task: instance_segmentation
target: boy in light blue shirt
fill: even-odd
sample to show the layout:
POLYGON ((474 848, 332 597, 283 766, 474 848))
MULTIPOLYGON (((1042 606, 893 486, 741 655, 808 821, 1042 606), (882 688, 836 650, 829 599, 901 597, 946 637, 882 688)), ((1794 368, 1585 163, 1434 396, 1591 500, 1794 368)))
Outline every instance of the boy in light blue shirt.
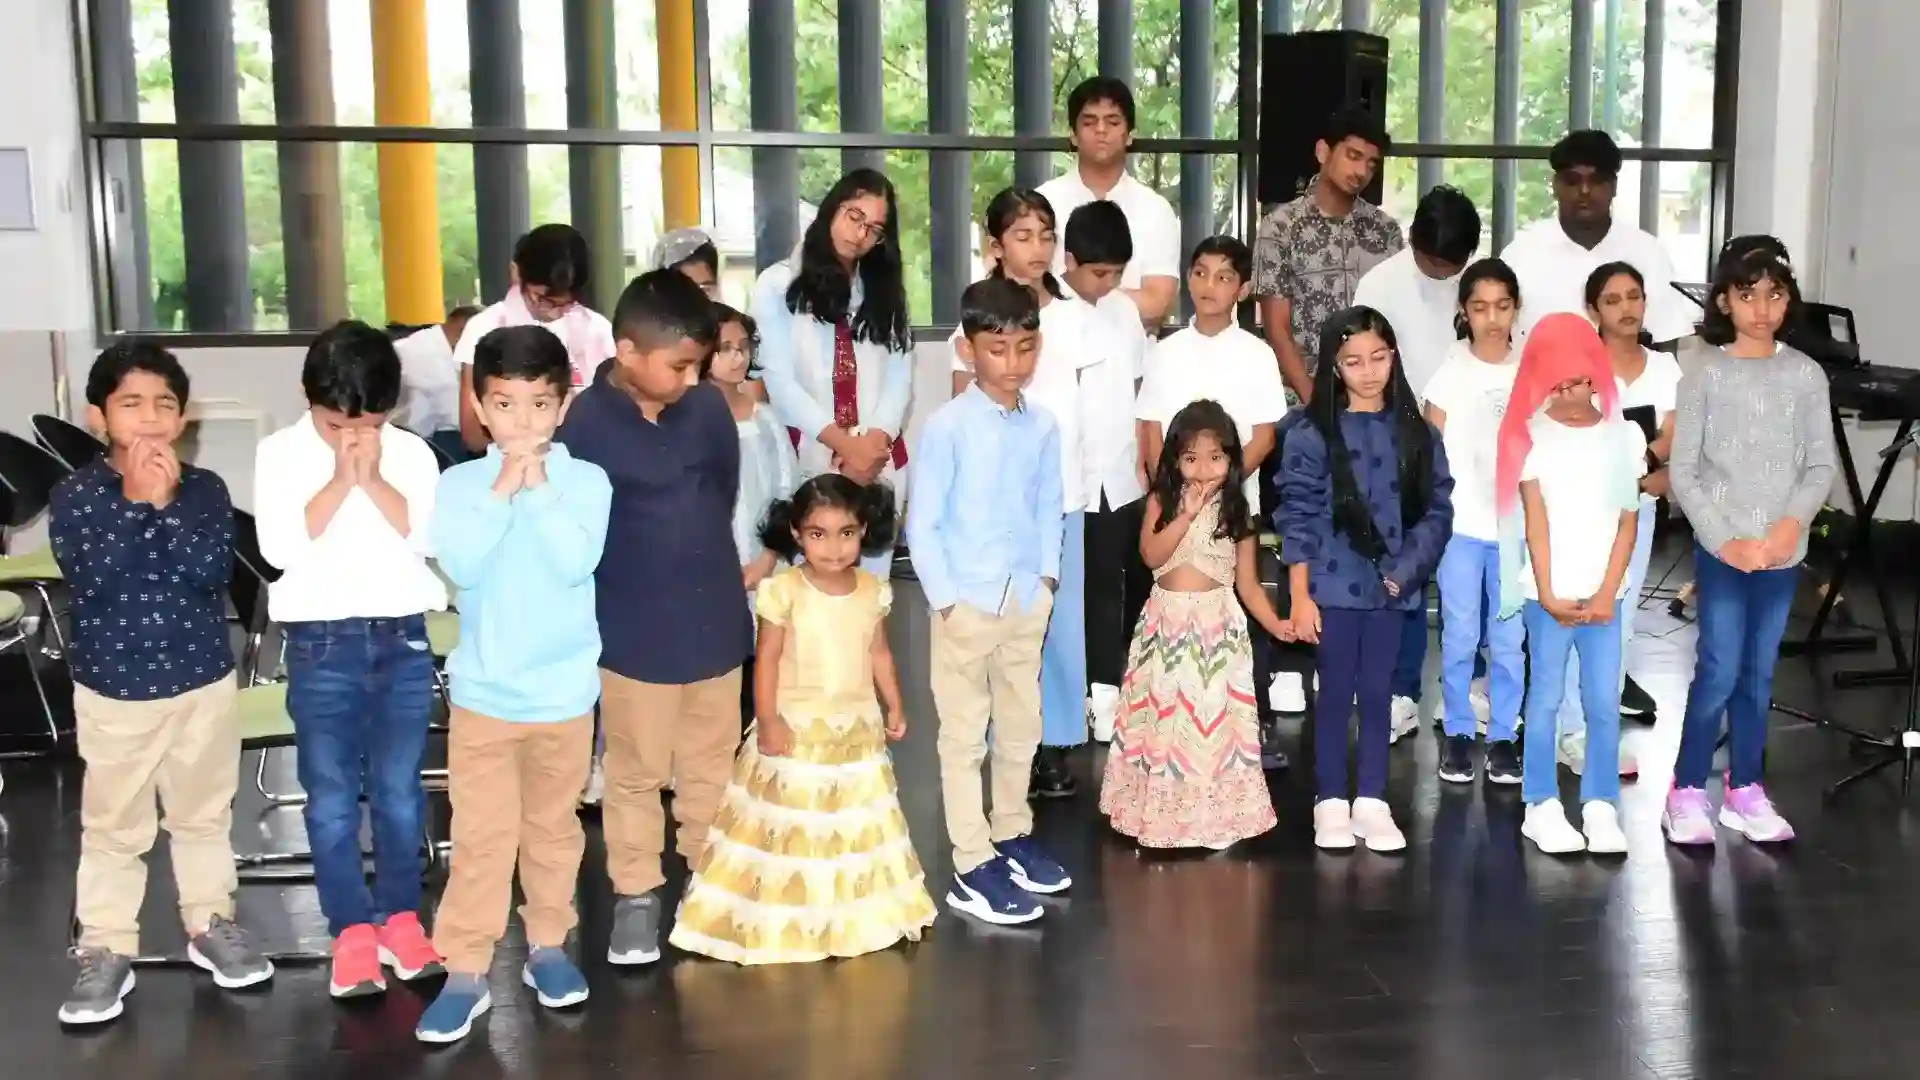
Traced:
POLYGON ((587 981, 565 952, 566 937, 577 923, 573 899, 585 839, 575 811, 591 765, 601 646, 595 607, 594 574, 605 544, 612 491, 606 472, 552 442, 571 386, 571 365, 565 345, 541 326, 493 329, 476 344, 473 368, 474 404, 493 441, 484 457, 449 469, 439 481, 432 535, 441 570, 456 588, 462 640, 447 662, 453 707, 448 752, 454 854, 449 881, 437 912, 434 943, 446 962, 447 981, 415 1031, 424 1043, 450 1043, 463 1037, 491 1004, 486 979, 495 945, 505 931, 516 867, 526 902, 521 912, 531 950, 522 978, 547 1008, 575 1006, 588 997, 587 981))

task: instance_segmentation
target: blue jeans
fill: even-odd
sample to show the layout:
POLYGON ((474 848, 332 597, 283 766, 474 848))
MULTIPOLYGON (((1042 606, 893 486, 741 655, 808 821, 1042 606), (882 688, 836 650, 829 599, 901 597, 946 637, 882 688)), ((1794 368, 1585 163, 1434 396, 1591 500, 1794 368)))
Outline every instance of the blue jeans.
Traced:
POLYGON ((1477 724, 1469 696, 1483 640, 1492 658, 1488 666, 1491 712, 1487 738, 1492 741, 1515 739, 1525 684, 1525 622, 1519 617, 1498 620, 1501 571, 1498 542, 1457 535, 1449 540, 1436 570, 1443 612, 1441 641, 1444 727, 1447 736, 1475 736, 1477 724))
MULTIPOLYGON (((1618 691, 1621 637, 1614 623, 1563 626, 1536 601, 1526 600, 1523 611, 1533 673, 1527 696, 1522 799, 1530 805, 1559 797, 1555 725, 1566 689, 1569 652, 1578 654, 1579 684, 1588 723, 1587 756, 1581 784, 1581 801, 1603 800, 1617 803, 1620 791, 1618 771, 1619 727, 1618 691)), ((1620 619, 1621 602, 1615 602, 1614 621, 1620 619)))
POLYGON ((1388 755, 1391 738, 1391 674, 1406 616, 1400 610, 1320 608, 1322 628, 1315 658, 1320 688, 1315 700, 1313 733, 1317 799, 1347 798, 1350 721, 1357 701, 1359 720, 1357 781, 1352 790, 1358 798, 1383 798, 1388 775, 1388 755))
POLYGON ((401 617, 289 623, 285 628, 287 647, 287 706, 295 727, 298 780, 308 795, 304 813, 321 908, 333 936, 354 925, 382 922, 390 914, 420 910, 425 797, 419 777, 434 700, 433 664, 423 615, 401 617), (360 799, 364 792, 370 809, 375 863, 374 885, 370 891, 362 863, 360 799))
POLYGON ((1392 694, 1396 697, 1406 697, 1418 703, 1422 696, 1422 677, 1428 643, 1427 613, 1424 592, 1413 610, 1407 612, 1398 647, 1396 662, 1392 676, 1392 694))
POLYGON ((1798 565, 1749 573, 1730 567, 1696 544, 1695 570, 1698 637, 1696 667, 1688 698, 1674 776, 1675 788, 1702 788, 1711 770, 1723 713, 1729 729, 1730 787, 1744 787, 1762 780, 1766 728, 1774 670, 1797 584, 1798 565))
POLYGON ((1086 561, 1084 512, 1065 514, 1060 575, 1043 647, 1041 677, 1043 727, 1042 745, 1053 747, 1079 746, 1087 741, 1086 706, 1088 675, 1085 615, 1086 561))
MULTIPOLYGON (((1632 636, 1634 619, 1650 560, 1654 529, 1656 522, 1655 504, 1642 501, 1637 518, 1637 532, 1626 575, 1626 597, 1618 619, 1622 661, 1616 694, 1623 691, 1626 673, 1624 662, 1632 636)), ((1568 682, 1559 717, 1559 730, 1563 736, 1585 730, 1586 726, 1578 683, 1578 670, 1570 667, 1567 674, 1568 682)))

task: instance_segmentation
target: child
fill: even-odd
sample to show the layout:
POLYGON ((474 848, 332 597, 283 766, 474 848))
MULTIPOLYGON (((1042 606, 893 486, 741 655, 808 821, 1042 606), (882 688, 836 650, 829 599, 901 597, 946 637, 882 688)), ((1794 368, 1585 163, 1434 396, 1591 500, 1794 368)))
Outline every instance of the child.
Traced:
POLYGON ((674 270, 688 277, 712 300, 718 301, 720 260, 717 248, 706 232, 696 228, 673 229, 659 237, 652 252, 653 268, 674 270))
POLYGON ((1220 850, 1270 829, 1276 821, 1261 764, 1260 738, 1253 684, 1252 651, 1241 603, 1275 637, 1292 637, 1271 605, 1256 570, 1252 518, 1244 497, 1241 449, 1232 419, 1218 403, 1200 400, 1181 409, 1170 424, 1140 534, 1141 555, 1157 579, 1131 650, 1123 694, 1126 707, 1117 724, 1099 804, 1116 829, 1146 847, 1206 847, 1220 850))
POLYGON ((616 349, 611 324, 604 316, 581 303, 590 283, 591 260, 585 238, 570 225, 553 223, 536 227, 516 241, 512 264, 512 287, 505 298, 470 318, 455 349, 455 363, 461 367, 460 431, 467 448, 477 453, 489 447, 488 435, 474 406, 475 389, 470 370, 477 341, 493 330, 505 326, 540 325, 555 333, 567 347, 572 367, 571 385, 576 389, 584 387, 616 349))
POLYGON ((762 539, 768 549, 804 562, 781 571, 761 587, 756 601, 760 618, 755 692, 757 733, 742 749, 714 825, 716 836, 689 882, 670 942, 680 949, 742 964, 807 962, 879 951, 904 938, 916 941, 937 916, 900 809, 887 743, 906 735, 900 688, 884 625, 892 600, 891 586, 859 567, 860 556, 892 545, 894 509, 890 490, 829 473, 811 479, 769 511, 762 539))
POLYGON ((1282 553, 1289 565, 1292 631, 1298 639, 1318 644, 1316 672, 1320 688, 1314 721, 1316 783, 1315 844, 1324 849, 1349 849, 1362 839, 1373 852, 1402 851, 1406 842, 1384 799, 1391 732, 1391 678, 1407 611, 1419 603, 1450 533, 1452 483, 1444 447, 1422 415, 1397 358, 1393 328, 1372 308, 1356 307, 1337 312, 1323 326, 1308 421, 1289 430, 1280 473, 1282 553), (1357 697, 1360 720, 1356 801, 1347 802, 1349 723, 1357 697))
POLYGON ((261 442, 256 455, 254 500, 261 554, 284 572, 269 591, 269 616, 284 628, 288 709, 296 730, 298 778, 308 797, 304 812, 320 904, 334 939, 330 992, 338 998, 385 991, 383 965, 406 981, 440 973, 442 964, 419 921, 424 797, 420 776, 435 699, 433 658, 427 639, 424 613, 447 606, 446 586, 426 562, 439 464, 424 440, 385 421, 399 396, 401 366, 389 337, 371 326, 349 320, 322 333, 308 349, 301 377, 309 412, 261 442), (375 865, 374 886, 368 890, 360 841, 362 793, 370 808, 375 865))
POLYGON ((740 669, 752 646, 743 575, 730 528, 742 469, 737 428, 722 391, 698 378, 719 337, 714 307, 695 284, 676 271, 654 270, 633 279, 615 310, 617 356, 572 403, 558 437, 575 457, 598 464, 614 483, 605 558, 596 573, 596 602, 601 640, 601 722, 606 736, 604 819, 608 867, 616 898, 608 957, 617 966, 658 960, 664 830, 661 790, 672 783, 677 848, 691 867, 703 854, 740 739, 740 669))
POLYGON ((571 385, 569 357, 557 338, 534 326, 493 330, 476 345, 473 368, 480 414, 495 442, 485 458, 453 467, 440 477, 432 532, 440 569, 459 591, 461 642, 447 662, 452 697, 448 759, 454 857, 448 882, 436 914, 434 941, 449 970, 445 985, 417 1024, 416 1037, 429 1044, 458 1041, 491 1005, 486 977, 497 941, 505 931, 516 869, 526 902, 522 910, 530 951, 521 977, 545 1007, 562 1008, 587 1000, 587 982, 565 952, 566 937, 577 921, 572 901, 585 839, 574 806, 587 777, 599 684, 593 576, 605 539, 612 488, 604 471, 551 442, 571 385))
POLYGON ((233 656, 225 616, 235 528, 227 488, 215 473, 182 463, 172 445, 184 431, 189 378, 174 355, 152 344, 131 342, 112 345, 97 357, 87 380, 88 420, 109 441, 108 455, 66 477, 52 491, 49 527, 52 550, 70 587, 75 730, 86 771, 81 796, 82 833, 75 906, 78 975, 58 1014, 62 1023, 78 1025, 112 1021, 135 982, 131 958, 140 952, 138 918, 146 887, 145 861, 160 823, 167 828, 189 958, 227 989, 264 983, 275 971, 233 919, 237 882, 229 836, 240 749, 233 656), (165 820, 156 817, 157 793, 165 820))
POLYGON ((1623 854, 1627 843, 1618 823, 1618 675, 1621 639, 1616 626, 1635 534, 1646 443, 1638 428, 1620 415, 1610 357, 1590 322, 1580 316, 1559 312, 1538 322, 1526 342, 1512 395, 1501 424, 1495 486, 1497 511, 1509 516, 1517 500, 1524 513, 1524 548, 1511 519, 1502 526, 1511 565, 1518 565, 1517 593, 1504 596, 1501 617, 1508 618, 1522 596, 1532 675, 1526 696, 1523 798, 1528 804, 1521 832, 1545 853, 1623 854), (1555 746, 1569 651, 1579 654, 1578 682, 1588 725, 1587 766, 1581 781, 1582 830, 1570 824, 1560 802, 1555 746))
POLYGON ((1724 712, 1730 733, 1730 764, 1719 822, 1758 843, 1791 840, 1794 830, 1775 810, 1761 785, 1772 675, 1806 545, 1807 529, 1831 488, 1835 465, 1826 377, 1812 359, 1779 340, 1783 328, 1798 325, 1800 297, 1792 268, 1776 242, 1745 238, 1731 242, 1717 267, 1700 335, 1720 353, 1681 380, 1670 464, 1672 492, 1694 528, 1699 636, 1698 659, 1687 705, 1674 782, 1662 821, 1668 840, 1680 844, 1712 844, 1714 835, 1709 797, 1704 791, 1724 712))
MULTIPOLYGON (((1086 741, 1087 664, 1084 615, 1086 494, 1080 436, 1081 384, 1086 368, 1104 362, 1106 353, 1089 346, 1094 309, 1078 299, 1068 300, 1051 270, 1056 250, 1056 219, 1046 199, 1033 190, 1014 187, 1002 191, 989 203, 985 217, 985 253, 992 266, 988 277, 1009 280, 1031 291, 1040 309, 1039 355, 1030 384, 1022 391, 1025 400, 1051 414, 1058 432, 1064 519, 1061 566, 1041 659, 1042 743, 1035 758, 1029 797, 1068 798, 1077 790, 1068 768, 1067 750, 1086 741)), ((963 394, 972 377, 966 350, 958 348, 962 335, 957 333, 953 380, 956 398, 963 394)))
POLYGON ((1496 618, 1501 598, 1500 536, 1493 488, 1500 427, 1519 367, 1510 336, 1522 297, 1513 271, 1496 257, 1476 261, 1460 278, 1457 341, 1426 387, 1426 417, 1441 433, 1454 482, 1452 531, 1436 570, 1442 608, 1441 644, 1444 741, 1438 773, 1445 782, 1471 783, 1475 776, 1476 713, 1470 693, 1483 638, 1488 648, 1491 700, 1485 752, 1487 778, 1495 784, 1512 785, 1522 782, 1517 733, 1525 680, 1524 620, 1496 618))
POLYGON ((1061 563, 1062 511, 1060 437, 1053 414, 1029 404, 1023 393, 1041 354, 1040 308, 1032 290, 1001 276, 972 284, 962 296, 962 354, 974 373, 972 385, 927 418, 920 439, 917 490, 907 532, 919 579, 933 617, 930 659, 931 685, 938 716, 944 810, 956 874, 946 898, 951 907, 993 924, 1026 923, 1044 914, 1028 893, 1050 894, 1070 887, 1070 877, 1030 836, 1034 819, 1027 801, 1031 764, 1042 733, 1039 687, 1042 649, 1061 563), (992 819, 983 808, 980 770, 991 753, 992 819))

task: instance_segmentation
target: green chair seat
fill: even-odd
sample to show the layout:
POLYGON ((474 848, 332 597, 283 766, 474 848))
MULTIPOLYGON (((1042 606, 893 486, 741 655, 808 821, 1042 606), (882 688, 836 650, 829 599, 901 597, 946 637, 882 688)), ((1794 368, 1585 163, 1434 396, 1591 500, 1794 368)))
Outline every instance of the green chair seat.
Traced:
POLYGON ((274 746, 292 745, 294 741, 294 725, 286 704, 287 688, 286 683, 270 683, 241 688, 236 704, 243 749, 262 749, 274 746))
POLYGON ((15 627, 25 614, 25 603, 16 593, 0 591, 0 633, 15 627))
POLYGON ((434 657, 443 661, 450 656, 459 642, 460 636, 459 615, 452 611, 428 611, 425 616, 430 649, 434 657))
POLYGON ((0 556, 0 583, 62 580, 63 575, 50 548, 32 552, 12 555, 0 556))

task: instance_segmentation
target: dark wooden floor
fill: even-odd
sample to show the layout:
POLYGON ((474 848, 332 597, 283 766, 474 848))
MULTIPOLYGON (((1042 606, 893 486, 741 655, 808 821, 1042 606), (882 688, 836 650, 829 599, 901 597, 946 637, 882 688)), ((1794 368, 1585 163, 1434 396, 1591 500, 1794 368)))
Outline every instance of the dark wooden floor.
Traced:
MULTIPOLYGON (((1629 735, 1647 768, 1624 802, 1633 851, 1624 863, 1548 859, 1522 847, 1516 793, 1438 784, 1431 731, 1395 750, 1391 798, 1412 839, 1404 857, 1317 854, 1309 845, 1309 794, 1300 770, 1274 778, 1280 827, 1223 855, 1142 857, 1103 827, 1090 795, 1042 808, 1039 830, 1078 881, 1036 930, 989 930, 945 912, 924 942, 849 962, 749 970, 673 955, 650 970, 618 974, 602 962, 610 901, 595 849, 581 887, 593 1001, 570 1016, 540 1010, 518 983, 518 943, 504 948, 493 978, 498 1007, 464 1045, 430 1052, 410 1037, 425 999, 402 988, 371 1004, 333 1004, 320 967, 286 967, 265 994, 231 996, 189 970, 143 969, 125 1019, 94 1034, 63 1034, 53 1015, 71 974, 63 952, 77 846, 78 771, 12 760, 0 804, 0 1072, 11 1077, 295 1078, 668 1076, 690 1080, 1030 1077, 1210 1079, 1301 1076, 1478 1078, 1895 1077, 1920 1076, 1920 934, 1913 929, 1920 825, 1885 779, 1825 807, 1819 789, 1855 764, 1837 737, 1782 720, 1772 743, 1773 790, 1802 839, 1776 852, 1724 840, 1716 851, 1688 855, 1664 847, 1656 829, 1693 647, 1690 627, 1648 614, 1632 666, 1663 704, 1660 723, 1629 735)), ((895 619, 916 728, 898 752, 907 813, 936 890, 949 871, 939 818, 931 707, 925 685, 925 615, 909 585, 895 619)), ((279 949, 314 942, 321 924, 309 889, 248 886, 241 917, 279 949)), ((1802 661, 1784 664, 1780 697, 1881 727, 1898 717, 1892 691, 1823 692, 1802 661)), ((243 848, 301 842, 297 812, 267 816, 243 799, 235 837, 243 848)), ((163 854, 158 856, 147 920, 154 949, 178 947, 163 854)), ((1084 781, 1097 776, 1096 753, 1076 762, 1084 781)))

